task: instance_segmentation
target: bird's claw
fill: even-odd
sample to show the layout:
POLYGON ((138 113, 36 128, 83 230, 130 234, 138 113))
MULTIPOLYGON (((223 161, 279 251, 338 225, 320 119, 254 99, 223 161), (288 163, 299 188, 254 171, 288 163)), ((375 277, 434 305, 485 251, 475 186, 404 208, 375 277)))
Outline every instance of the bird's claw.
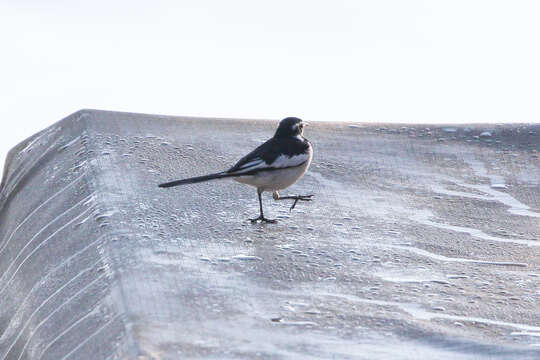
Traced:
POLYGON ((262 224, 263 223, 273 223, 273 224, 277 223, 277 220, 275 219, 269 219, 262 217, 264 216, 259 216, 259 217, 251 219, 249 219, 252 224, 255 223, 260 220, 262 224))
POLYGON ((314 196, 312 193, 311 195, 307 195, 303 196, 304 195, 299 195, 294 198, 294 201, 289 211, 291 212, 295 207, 298 201, 311 201, 313 196, 314 196))

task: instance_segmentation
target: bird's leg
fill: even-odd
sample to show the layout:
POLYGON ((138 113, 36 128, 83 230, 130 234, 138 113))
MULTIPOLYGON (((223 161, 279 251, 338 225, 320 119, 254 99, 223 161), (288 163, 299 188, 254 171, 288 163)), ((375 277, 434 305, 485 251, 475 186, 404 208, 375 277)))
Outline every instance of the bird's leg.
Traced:
POLYGON ((273 196, 274 200, 284 200, 291 199, 295 200, 290 208, 291 212, 295 207, 298 201, 311 201, 313 196, 315 196, 313 194, 309 195, 302 195, 290 196, 280 197, 279 193, 277 191, 273 191, 273 196))
POLYGON ((263 212, 262 200, 261 195, 262 195, 262 191, 258 189, 257 191, 258 195, 259 204, 260 208, 260 215, 258 218, 248 219, 252 222, 250 223, 254 223, 258 221, 259 219, 261 222, 272 223, 277 223, 277 220, 273 219, 268 219, 264 217, 263 212))

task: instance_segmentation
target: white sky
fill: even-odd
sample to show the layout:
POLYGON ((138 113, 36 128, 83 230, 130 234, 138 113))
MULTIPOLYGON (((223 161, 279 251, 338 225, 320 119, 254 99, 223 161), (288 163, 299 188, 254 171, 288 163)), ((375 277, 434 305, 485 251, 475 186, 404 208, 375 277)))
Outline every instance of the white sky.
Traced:
POLYGON ((0 0, 0 167, 9 148, 41 129, 81 108, 88 108, 179 115, 280 119, 291 114, 310 120, 401 122, 540 122, 540 0, 441 0, 437 1, 375 0, 271 0, 202 0, 150 1, 0 0))

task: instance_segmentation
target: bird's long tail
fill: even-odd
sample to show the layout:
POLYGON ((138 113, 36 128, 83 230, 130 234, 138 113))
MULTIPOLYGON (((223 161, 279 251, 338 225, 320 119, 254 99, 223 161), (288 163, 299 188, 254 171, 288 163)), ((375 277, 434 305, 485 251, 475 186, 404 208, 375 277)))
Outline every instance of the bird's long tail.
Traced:
POLYGON ((191 184, 207 181, 217 179, 235 176, 235 175, 230 173, 224 172, 219 172, 221 173, 216 173, 202 176, 184 179, 174 181, 160 184, 157 186, 164 188, 176 186, 180 185, 191 184))

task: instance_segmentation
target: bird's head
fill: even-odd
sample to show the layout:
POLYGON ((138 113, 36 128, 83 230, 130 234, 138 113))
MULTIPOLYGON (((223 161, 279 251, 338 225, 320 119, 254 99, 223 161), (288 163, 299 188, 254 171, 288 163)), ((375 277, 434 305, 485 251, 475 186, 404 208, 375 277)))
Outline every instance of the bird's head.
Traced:
POLYGON ((275 137, 291 137, 302 136, 304 128, 307 124, 300 119, 295 117, 288 117, 282 120, 281 120, 274 136, 275 137))

